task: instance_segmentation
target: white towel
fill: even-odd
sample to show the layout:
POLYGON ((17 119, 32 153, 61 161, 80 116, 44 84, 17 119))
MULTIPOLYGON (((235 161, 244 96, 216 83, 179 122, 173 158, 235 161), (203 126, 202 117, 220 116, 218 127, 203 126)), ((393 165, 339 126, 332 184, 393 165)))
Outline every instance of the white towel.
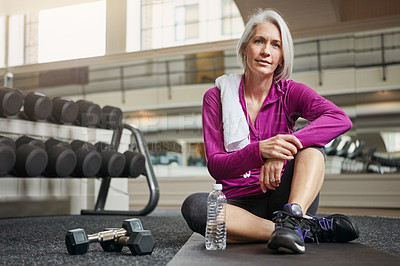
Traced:
POLYGON ((225 149, 229 152, 240 150, 250 143, 249 130, 249 126, 241 105, 239 98, 239 88, 242 76, 241 74, 233 74, 229 75, 224 75, 216 79, 216 85, 221 91, 222 112, 222 116, 224 135, 224 143, 225 149))

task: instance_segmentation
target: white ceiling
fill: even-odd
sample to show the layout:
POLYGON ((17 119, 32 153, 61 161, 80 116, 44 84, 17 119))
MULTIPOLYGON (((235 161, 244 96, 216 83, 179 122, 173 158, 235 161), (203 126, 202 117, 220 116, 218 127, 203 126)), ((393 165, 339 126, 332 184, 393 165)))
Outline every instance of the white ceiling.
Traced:
POLYGON ((305 37, 319 35, 326 35, 350 32, 372 30, 383 28, 400 27, 400 0, 234 0, 245 22, 251 13, 258 8, 273 8, 279 11, 288 23, 294 37, 305 37))

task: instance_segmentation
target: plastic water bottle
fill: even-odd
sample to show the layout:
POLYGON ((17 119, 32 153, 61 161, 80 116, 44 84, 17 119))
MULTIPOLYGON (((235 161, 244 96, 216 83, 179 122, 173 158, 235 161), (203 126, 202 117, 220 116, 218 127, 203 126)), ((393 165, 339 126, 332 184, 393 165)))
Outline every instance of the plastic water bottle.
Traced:
POLYGON ((209 195, 207 199, 207 219, 205 239, 205 246, 207 250, 224 250, 226 247, 226 226, 225 221, 226 217, 225 215, 226 205, 227 201, 225 196, 222 191, 222 184, 213 184, 213 191, 209 195))

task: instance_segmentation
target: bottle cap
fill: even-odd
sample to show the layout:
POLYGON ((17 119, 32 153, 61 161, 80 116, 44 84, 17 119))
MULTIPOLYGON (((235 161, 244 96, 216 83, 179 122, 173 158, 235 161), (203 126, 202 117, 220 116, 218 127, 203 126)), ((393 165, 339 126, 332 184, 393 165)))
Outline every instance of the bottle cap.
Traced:
POLYGON ((214 190, 220 190, 221 192, 222 188, 222 184, 214 184, 213 187, 214 190))

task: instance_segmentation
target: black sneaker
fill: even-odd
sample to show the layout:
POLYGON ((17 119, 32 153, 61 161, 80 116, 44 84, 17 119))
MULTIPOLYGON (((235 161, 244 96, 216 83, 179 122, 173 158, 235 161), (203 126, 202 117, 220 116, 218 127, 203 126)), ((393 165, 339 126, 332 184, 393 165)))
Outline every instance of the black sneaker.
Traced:
POLYGON ((293 203, 284 205, 283 210, 275 213, 278 214, 274 217, 272 221, 275 222, 275 230, 272 234, 267 245, 269 249, 280 252, 289 253, 298 253, 300 254, 305 252, 305 243, 304 239, 308 234, 310 230, 310 225, 306 222, 304 220, 301 208, 299 205, 293 203))
POLYGON ((333 214, 328 216, 320 218, 312 217, 309 219, 303 218, 310 226, 310 232, 308 232, 304 242, 337 242, 342 243, 351 241, 359 237, 359 230, 355 223, 348 217, 344 215, 340 214, 333 214))

